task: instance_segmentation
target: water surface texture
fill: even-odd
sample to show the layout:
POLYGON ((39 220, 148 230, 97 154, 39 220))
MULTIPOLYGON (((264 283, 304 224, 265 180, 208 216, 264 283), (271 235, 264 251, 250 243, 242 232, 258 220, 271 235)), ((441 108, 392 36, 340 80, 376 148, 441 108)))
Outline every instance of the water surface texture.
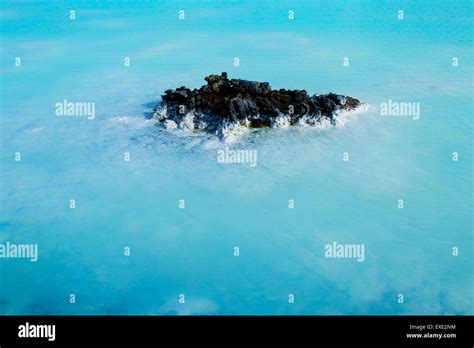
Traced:
POLYGON ((326 315, 379 314, 474 314, 472 153, 473 67, 473 1, 328 1, 176 1, 2 1, 0 5, 1 34, 0 153, 0 242, 38 244, 39 260, 0 258, 0 315, 32 314, 306 314, 326 315), (226 71, 230 77, 269 82, 273 88, 306 89, 310 94, 334 92, 355 97, 366 103, 370 109, 347 118, 346 124, 326 129, 298 127, 247 132, 237 143, 223 144, 208 135, 162 130, 146 117, 167 88, 202 86, 205 76, 226 71), (218 163, 217 150, 224 148, 257 150, 258 165, 218 163), (57 116, 55 104, 65 101, 95 103, 95 118, 57 116), (325 245, 335 243, 364 245, 364 260, 325 257, 325 245), (419 116, 382 116, 380 105, 389 101, 419 104, 419 116), (128 56, 131 66, 123 66, 128 56))

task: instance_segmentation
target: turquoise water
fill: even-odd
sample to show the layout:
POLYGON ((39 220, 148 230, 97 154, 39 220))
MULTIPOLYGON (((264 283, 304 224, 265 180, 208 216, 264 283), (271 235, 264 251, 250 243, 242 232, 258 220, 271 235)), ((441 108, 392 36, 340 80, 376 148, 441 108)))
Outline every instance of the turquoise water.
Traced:
POLYGON ((71 1, 31 2, 4 1, 0 4, 1 34, 1 152, 0 243, 38 243, 38 262, 21 259, 0 259, 0 314, 474 314, 473 244, 472 129, 473 92, 472 1, 337 1, 277 2, 251 1, 193 2, 151 1, 117 2, 71 1), (258 166, 217 163, 216 150, 224 145, 205 135, 163 131, 145 117, 167 88, 202 86, 204 76, 224 71, 231 77, 270 82, 273 88, 303 88, 312 93, 334 92, 357 97, 371 108, 351 117, 344 126, 329 129, 291 128, 249 132, 229 148, 258 150, 258 166), (96 103, 95 119, 55 116, 55 104, 64 100, 96 103), (333 242, 365 245, 365 260, 324 258, 324 246, 333 242), (420 103, 421 118, 380 116, 379 105, 389 100, 420 103), (178 10, 185 10, 185 20, 178 19, 178 10), (178 200, 185 199, 185 209, 178 208, 178 200), (21 57, 21 67, 15 67, 15 57, 21 57), (132 65, 124 67, 124 57, 129 57, 132 65), (124 152, 129 152, 132 160, 124 162, 124 152), (76 10, 76 19, 69 19, 70 10, 76 10), (289 9, 295 12, 294 20, 288 20, 289 9), (290 198, 296 203, 293 209, 287 208, 290 198), (398 209, 398 199, 404 200, 404 209, 398 209), (71 199, 76 201, 75 210, 68 207, 71 199), (240 58, 240 66, 234 67, 234 57, 240 58), (15 161, 15 152, 21 152, 21 161, 15 161), (180 293, 185 295, 185 304, 178 301, 180 293), (295 296, 294 304, 288 301, 289 293, 295 296), (349 66, 343 66, 343 58, 349 58, 349 66), (344 152, 349 153, 349 161, 343 161, 344 152), (236 245, 241 255, 233 256, 236 245), (396 18, 403 9, 403 21, 396 18))

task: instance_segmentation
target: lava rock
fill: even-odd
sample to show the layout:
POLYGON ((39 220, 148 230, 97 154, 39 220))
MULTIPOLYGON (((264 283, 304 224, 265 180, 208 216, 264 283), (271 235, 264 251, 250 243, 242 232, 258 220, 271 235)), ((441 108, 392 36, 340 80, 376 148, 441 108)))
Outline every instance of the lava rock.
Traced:
POLYGON ((173 90, 168 88, 162 96, 162 102, 154 108, 152 115, 158 123, 166 127, 194 130, 203 130, 217 135, 221 138, 225 138, 229 131, 242 127, 254 128, 287 126, 292 125, 317 125, 327 121, 335 125, 338 114, 342 111, 356 109, 360 104, 359 100, 348 96, 338 95, 333 93, 309 95, 305 90, 272 90, 268 82, 260 82, 237 79, 229 79, 224 71, 221 75, 210 75, 205 78, 207 84, 198 89, 192 90, 183 86, 173 90))

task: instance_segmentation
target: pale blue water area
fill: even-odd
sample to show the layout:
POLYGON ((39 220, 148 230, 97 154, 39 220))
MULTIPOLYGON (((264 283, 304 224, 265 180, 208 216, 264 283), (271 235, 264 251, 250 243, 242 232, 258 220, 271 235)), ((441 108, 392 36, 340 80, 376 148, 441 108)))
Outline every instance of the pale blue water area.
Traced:
POLYGON ((473 314, 473 139, 473 96, 472 1, 330 1, 221 1, 149 1, 119 2, 69 1, 34 2, 2 1, 0 5, 1 31, 1 186, 0 243, 37 243, 40 251, 37 263, 24 259, 0 259, 0 314, 319 314, 473 314), (335 92, 355 97, 372 106, 370 110, 351 117, 345 126, 322 130, 299 127, 251 132, 229 148, 258 150, 258 166, 217 163, 216 141, 200 134, 187 135, 162 130, 145 117, 167 88, 202 86, 204 76, 228 71, 229 77, 271 82, 272 88, 305 89, 310 93, 335 92), (96 119, 55 116, 55 104, 64 100, 96 103, 96 119), (365 245, 365 260, 324 258, 324 246, 334 241, 365 245), (389 100, 421 104, 421 118, 380 116, 379 104, 389 100), (76 20, 69 20, 69 10, 76 10, 76 20), (288 20, 288 10, 295 10, 295 20, 288 20), (124 57, 131 57, 131 67, 124 67, 124 57), (240 57, 240 67, 233 67, 233 57, 240 57), (76 209, 69 209, 69 199, 76 199, 76 209), (185 209, 178 209, 178 199, 185 199, 185 209), (288 209, 288 199, 295 199, 295 209, 288 209), (69 304, 69 294, 76 294, 76 304, 69 304), (185 21, 177 18, 180 9, 185 10, 185 21), (186 303, 178 303, 178 294, 185 294, 186 303), (130 152, 131 162, 123 161, 124 152, 130 152), (295 304, 288 303, 288 294, 295 294, 295 304), (397 19, 398 10, 404 10, 404 20, 397 19), (15 67, 15 57, 21 57, 21 67, 15 67), (343 67, 343 57, 349 57, 349 67, 343 67), (21 162, 15 162, 15 152, 21 152, 21 162), (350 161, 343 161, 343 152, 349 152, 350 161), (399 198, 404 200, 404 209, 397 208, 399 198), (233 256, 235 246, 240 247, 240 256, 233 256), (399 293, 405 297, 403 304, 397 303, 399 293), (453 68, 453 56, 458 58, 459 66, 453 68), (452 160, 454 151, 460 156, 458 162, 452 160), (453 247, 459 248, 459 256, 453 256, 453 247), (128 245, 132 255, 123 256, 128 245))

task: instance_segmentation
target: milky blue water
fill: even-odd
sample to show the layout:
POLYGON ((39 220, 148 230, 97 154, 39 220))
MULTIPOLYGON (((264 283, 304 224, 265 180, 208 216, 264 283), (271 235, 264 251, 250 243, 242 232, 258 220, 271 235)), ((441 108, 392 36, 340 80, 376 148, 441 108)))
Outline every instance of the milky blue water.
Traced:
POLYGON ((473 90, 472 1, 330 1, 229 1, 148 1, 120 2, 68 1, 34 2, 4 1, 0 4, 1 34, 1 152, 0 243, 38 243, 39 261, 0 258, 0 314, 417 314, 474 314, 472 151, 473 90), (163 131, 145 117, 166 89, 184 85, 194 88, 204 84, 203 76, 224 71, 231 77, 270 82, 273 88, 305 89, 311 93, 335 92, 356 97, 371 106, 370 110, 352 116, 344 126, 324 130, 299 127, 250 132, 229 148, 258 150, 258 166, 217 163, 216 148, 223 146, 203 135, 163 131), (65 100, 96 103, 96 118, 55 116, 55 103, 65 100), (333 242, 365 245, 365 260, 325 258, 324 246, 333 242), (379 105, 388 101, 421 103, 420 119, 380 115, 379 105), (185 199, 185 209, 178 208, 178 200, 185 199), (178 11, 185 10, 185 20, 179 20, 178 11), (124 57, 129 57, 132 65, 124 67, 124 57), (132 160, 124 162, 124 152, 129 152, 132 160), (70 10, 76 10, 76 19, 70 20, 70 10), (290 198, 296 203, 293 209, 287 208, 290 198), (76 201, 75 210, 68 207, 71 199, 76 201), (185 303, 178 303, 180 293, 185 295, 185 303), (15 67, 15 57, 21 58, 21 66, 15 67), (234 67, 234 58, 239 57, 240 66, 234 67), (16 152, 21 152, 21 161, 15 161, 16 152), (344 152, 349 153, 349 161, 343 161, 344 152), (296 18, 287 18, 292 9, 296 18), (401 198, 405 207, 397 208, 401 198))

